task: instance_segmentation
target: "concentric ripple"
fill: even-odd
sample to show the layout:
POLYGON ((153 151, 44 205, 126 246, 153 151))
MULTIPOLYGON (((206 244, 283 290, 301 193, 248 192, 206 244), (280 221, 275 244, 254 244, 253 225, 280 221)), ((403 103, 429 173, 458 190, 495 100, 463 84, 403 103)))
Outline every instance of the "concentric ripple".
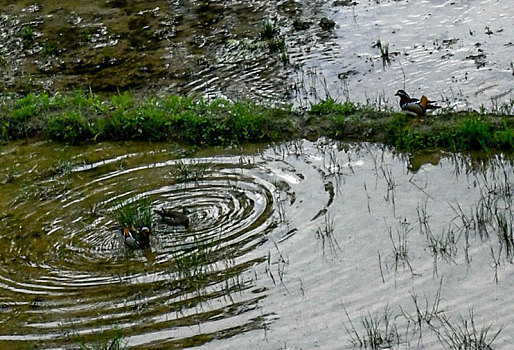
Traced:
MULTIPOLYGON (((94 341, 99 335, 116 329, 130 339, 131 345, 159 346, 162 342, 183 346, 196 342, 199 334, 207 341, 221 332, 238 332, 264 327, 269 317, 255 308, 265 295, 266 288, 256 286, 252 272, 253 266, 265 262, 267 252, 256 249, 267 240, 267 234, 279 226, 280 216, 277 212, 277 196, 282 196, 264 166, 253 158, 240 156, 177 158, 175 153, 162 149, 128 153, 83 163, 81 153, 70 158, 66 169, 50 170, 38 175, 39 182, 26 189, 28 195, 15 197, 11 203, 11 214, 3 218, 4 226, 11 229, 16 221, 24 222, 25 230, 4 251, 4 256, 16 256, 7 260, 0 271, 0 286, 5 292, 0 300, 6 315, 20 312, 30 316, 25 320, 17 320, 17 332, 13 332, 13 324, 5 321, 0 323, 0 342, 11 344, 42 342, 47 346, 60 346, 64 339, 78 339, 82 342, 94 341), (151 249, 135 251, 125 247, 117 218, 120 206, 145 200, 153 210, 164 207, 179 210, 187 208, 191 224, 187 227, 169 225, 156 214, 152 214, 151 249), (199 324, 209 324, 196 331, 190 331, 199 324), (205 328, 213 328, 214 335, 205 334, 205 328), (49 191, 45 198, 41 191, 49 191)), ((107 154, 113 149, 98 151, 107 154)))
POLYGON ((192 151, 168 144, 98 144, 85 147, 62 147, 47 143, 33 144, 14 143, 1 151, 0 165, 8 174, 0 188, 0 273, 0 349, 93 347, 100 342, 110 345, 119 335, 129 347, 150 349, 198 347, 212 349, 249 349, 312 348, 335 349, 351 347, 356 335, 367 338, 365 326, 371 317, 383 335, 392 335, 380 327, 398 330, 384 342, 403 348, 440 348, 452 331, 471 321, 480 329, 492 329, 486 339, 505 327, 494 342, 494 348, 509 349, 514 340, 513 283, 512 277, 514 256, 513 220, 514 176, 512 161, 502 154, 485 160, 436 152, 425 157, 407 159, 378 145, 360 144, 348 145, 322 139, 314 142, 300 140, 242 151, 222 149, 192 151), (135 250, 125 247, 117 217, 121 207, 142 202, 152 209, 188 209, 189 227, 171 226, 153 212, 150 249, 135 250), (426 304, 439 310, 430 311, 434 322, 411 323, 426 304), (356 327, 349 332, 349 320, 356 327))

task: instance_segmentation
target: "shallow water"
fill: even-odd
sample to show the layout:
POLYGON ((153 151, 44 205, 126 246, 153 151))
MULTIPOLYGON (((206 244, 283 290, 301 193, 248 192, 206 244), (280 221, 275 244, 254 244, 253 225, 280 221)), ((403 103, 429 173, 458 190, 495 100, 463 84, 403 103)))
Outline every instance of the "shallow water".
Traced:
POLYGON ((378 319, 382 331, 386 313, 397 331, 391 342, 401 348, 432 348, 441 346, 436 331, 444 336, 444 315, 455 325, 470 317, 468 310, 472 308, 477 329, 492 323, 490 335, 505 326, 493 345, 506 350, 513 341, 512 282, 514 246, 512 200, 512 165, 500 156, 481 162, 460 155, 430 154, 422 159, 404 157, 374 144, 345 145, 326 140, 300 141, 241 149, 186 150, 174 144, 104 143, 79 147, 65 147, 50 143, 12 143, 1 150, 0 166, 7 170, 1 186, 0 253, 2 260, 0 272, 0 344, 3 349, 68 347, 112 337, 116 329, 130 345, 139 348, 185 347, 216 348, 351 348, 351 323, 363 337, 362 318, 368 316, 378 319), (134 252, 123 245, 116 213, 119 205, 146 198, 154 209, 163 206, 189 208, 190 228, 167 226, 154 214, 151 248, 134 252), (415 311, 414 295, 421 309, 430 309, 434 299, 439 301, 432 324, 419 327, 407 320, 415 311))
POLYGON ((495 108, 514 99, 514 13, 509 0, 431 1, 250 1, 114 1, 106 2, 75 1, 66 3, 21 1, 0 1, 0 68, 4 71, 0 86, 19 91, 30 89, 67 90, 78 86, 100 92, 131 89, 143 93, 174 93, 256 99, 281 104, 289 103, 303 107, 328 95, 343 101, 348 98, 356 102, 398 106, 394 93, 402 87, 414 96, 424 94, 446 107, 495 108), (285 53, 273 52, 259 36, 265 20, 276 25, 275 40, 285 39, 285 53), (335 22, 334 29, 322 29, 319 23, 323 16, 335 22), (390 50, 385 60, 376 44, 378 40, 390 50), (24 30, 29 27, 33 30, 32 38, 24 30))
MULTIPOLYGON (((352 100, 396 104, 395 91, 402 88, 414 96, 424 94, 446 106, 458 108, 477 108, 483 105, 488 109, 514 98, 514 11, 509 1, 483 0, 439 1, 360 1, 354 6, 324 6, 327 16, 335 21, 337 25, 332 34, 322 37, 312 34, 309 48, 293 45, 291 52, 292 59, 303 64, 298 80, 300 87, 304 81, 306 86, 301 89, 323 97, 326 89, 333 96, 348 97, 352 100), (389 54, 385 61, 382 56, 380 48, 376 46, 377 41, 388 48, 389 54), (318 78, 312 79, 312 72, 318 78)), ((299 100, 305 97, 305 91, 300 91, 299 100)))

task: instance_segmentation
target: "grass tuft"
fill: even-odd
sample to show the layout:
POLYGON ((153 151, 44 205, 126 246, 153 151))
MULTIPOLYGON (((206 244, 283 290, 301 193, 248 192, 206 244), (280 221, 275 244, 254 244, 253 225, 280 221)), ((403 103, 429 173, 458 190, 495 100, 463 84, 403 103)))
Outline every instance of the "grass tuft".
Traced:
POLYGON ((441 328, 437 329, 434 328, 442 345, 447 349, 456 350, 470 350, 493 349, 492 344, 504 328, 500 327, 496 332, 492 331, 492 324, 483 327, 479 329, 476 324, 473 310, 469 310, 469 319, 461 318, 460 323, 453 322, 447 315, 443 314, 437 318, 441 323, 441 328))
POLYGON ((361 319, 361 331, 359 332, 353 323, 345 308, 345 311, 350 327, 345 326, 347 332, 350 336, 350 341, 353 347, 369 349, 375 349, 390 348, 395 345, 400 345, 401 339, 396 324, 392 322, 390 310, 386 307, 383 315, 372 315, 369 313, 361 319))
POLYGON ((84 118, 80 112, 66 112, 61 115, 54 116, 47 120, 46 127, 49 138, 56 141, 60 141, 72 144, 76 143, 78 141, 92 138, 94 130, 87 120, 84 118))
POLYGON ((139 229, 145 226, 151 228, 152 218, 152 214, 151 203, 147 198, 143 198, 143 199, 137 202, 132 202, 124 205, 120 204, 117 211, 118 221, 121 227, 129 227, 133 226, 139 229))

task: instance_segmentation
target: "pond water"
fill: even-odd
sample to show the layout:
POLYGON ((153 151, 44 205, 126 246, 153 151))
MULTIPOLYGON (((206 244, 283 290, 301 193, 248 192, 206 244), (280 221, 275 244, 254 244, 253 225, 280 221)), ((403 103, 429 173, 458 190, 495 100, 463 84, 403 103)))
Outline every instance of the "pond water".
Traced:
MULTIPOLYGON (((331 34, 321 37, 313 35, 308 46, 292 46, 291 56, 303 65, 297 80, 302 91, 297 98, 305 98, 305 91, 323 97, 327 91, 333 96, 348 97, 352 100, 380 103, 396 103, 393 93, 402 88, 416 97, 425 94, 444 105, 459 108, 477 108, 483 105, 487 108, 510 101, 514 95, 514 11, 509 1, 484 0, 458 1, 437 0, 433 1, 357 1, 355 6, 336 6, 336 4, 355 3, 350 1, 335 1, 333 5, 324 7, 325 14, 336 22, 337 26, 331 34), (389 55, 383 55, 386 45, 389 55)), ((293 35, 292 43, 300 41, 301 33, 293 35)))
POLYGON ((140 1, 119 1, 95 2, 78 0, 61 3, 42 1, 35 3, 31 0, 13 2, 0 0, 0 49, 1 87, 19 90, 35 89, 64 90, 81 87, 100 92, 131 89, 143 93, 177 93, 234 98, 252 98, 280 104, 289 103, 301 107, 328 95, 341 100, 350 99, 357 102, 397 106, 395 92, 402 87, 414 96, 425 94, 445 107, 465 108, 494 107, 514 100, 514 13, 510 0, 365 1, 140 1), (274 43, 285 42, 284 51, 272 50, 261 34, 265 21, 274 25, 274 43))
POLYGON ((112 338, 115 330, 134 348, 172 348, 195 347, 209 349, 253 348, 280 349, 320 348, 340 349, 368 339, 363 321, 370 320, 385 344, 400 348, 436 348, 451 341, 452 329, 468 329, 473 321, 477 337, 484 327, 491 326, 485 337, 498 349, 508 349, 514 341, 513 283, 514 232, 512 164, 501 156, 481 161, 462 155, 433 153, 417 159, 398 155, 378 145, 299 140, 269 146, 257 145, 243 149, 193 150, 172 144, 110 143, 71 147, 50 143, 11 143, 1 149, 0 168, 7 170, 0 186, 0 348, 68 348, 112 338), (155 209, 163 206, 189 209, 190 228, 168 226, 153 214, 151 248, 134 251, 124 246, 116 216, 120 205, 145 200, 155 209))

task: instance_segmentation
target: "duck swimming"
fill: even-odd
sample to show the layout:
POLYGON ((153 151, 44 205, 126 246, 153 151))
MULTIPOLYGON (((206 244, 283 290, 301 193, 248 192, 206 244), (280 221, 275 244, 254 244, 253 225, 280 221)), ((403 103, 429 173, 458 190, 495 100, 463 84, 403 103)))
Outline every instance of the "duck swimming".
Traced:
POLYGON ((125 244, 129 247, 135 249, 141 249, 148 248, 150 245, 149 237, 151 232, 150 228, 146 227, 146 226, 142 228, 138 231, 133 225, 130 228, 126 227, 122 229, 122 232, 124 239, 125 244))
POLYGON ((173 210, 170 208, 163 208, 159 209, 154 209, 154 212, 160 215, 162 220, 166 223, 172 226, 184 226, 186 229, 189 228, 189 218, 188 216, 189 212, 186 208, 182 208, 182 211, 173 210))

